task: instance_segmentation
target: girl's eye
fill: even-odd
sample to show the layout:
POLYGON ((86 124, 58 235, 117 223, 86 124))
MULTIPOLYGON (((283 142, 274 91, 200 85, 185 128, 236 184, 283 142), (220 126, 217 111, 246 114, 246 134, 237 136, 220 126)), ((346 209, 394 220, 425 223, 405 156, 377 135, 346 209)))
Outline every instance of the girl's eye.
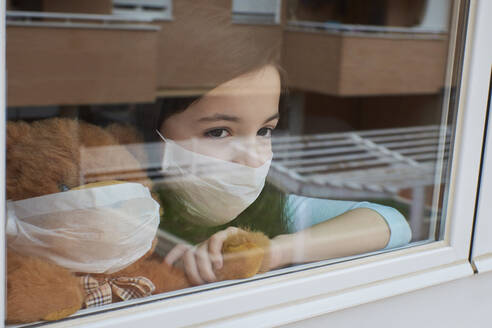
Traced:
POLYGON ((227 137, 231 135, 226 129, 221 128, 219 129, 215 129, 205 132, 204 136, 211 138, 223 138, 227 137))
POLYGON ((262 129, 258 130, 257 135, 260 136, 270 138, 272 135, 273 130, 272 128, 268 128, 264 127, 266 128, 260 128, 262 129))

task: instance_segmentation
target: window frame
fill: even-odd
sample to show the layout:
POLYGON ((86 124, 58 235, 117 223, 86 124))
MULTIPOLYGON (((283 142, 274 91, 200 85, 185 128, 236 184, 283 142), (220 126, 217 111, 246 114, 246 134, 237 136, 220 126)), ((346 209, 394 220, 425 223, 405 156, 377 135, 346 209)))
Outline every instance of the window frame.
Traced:
MULTIPOLYGON (((7 103, 6 98, 6 0, 0 3, 0 87, 0 108, 4 108, 3 113, 0 117, 0 198, 0 213, 5 213, 6 205, 6 189, 5 185, 6 159, 6 106, 7 103)), ((6 258, 5 253, 5 224, 0 224, 0 243, 1 247, 0 256, 0 277, 1 281, 5 281, 6 274, 5 267, 6 258)), ((3 325, 5 321, 5 313, 6 283, 0 283, 0 325, 3 325)))
MULTIPOLYGON (((264 279, 258 279, 222 288, 133 305, 49 324, 50 327, 73 326, 96 327, 134 327, 138 324, 147 327, 160 327, 163 321, 168 326, 178 327, 197 324, 213 327, 227 327, 239 325, 260 327, 284 324, 301 320, 423 288, 472 275, 473 271, 469 258, 484 131, 487 105, 489 75, 484 88, 484 77, 479 70, 485 66, 490 67, 490 48, 487 44, 487 31, 492 30, 492 22, 486 19, 486 14, 492 12, 492 4, 486 1, 470 0, 467 34, 459 101, 459 106, 449 188, 445 236, 443 240, 427 244, 311 269, 282 274, 264 279)), ((0 119, 0 181, 3 185, 0 192, 0 211, 5 214, 5 114, 0 119)), ((5 2, 1 9, 0 18, 2 41, 0 80, 3 84, 0 103, 5 109, 5 2)), ((5 279, 5 248, 0 257, 0 279, 5 279)), ((4 225, 0 231, 0 244, 5 245, 4 225)), ((5 284, 0 284, 2 289, 1 306, 5 304, 5 284)), ((5 316, 4 305, 0 307, 0 319, 3 325, 5 316)), ((450 53, 454 52, 455 42, 450 42, 450 53)), ((456 19, 457 12, 456 7, 453 12, 456 19)), ((455 35, 456 25, 452 30, 455 35)))
MULTIPOLYGON (((482 167, 481 170, 481 181, 477 204, 477 210, 476 221, 474 229, 475 233, 474 232, 472 255, 472 262, 476 271, 482 273, 492 271, 492 223, 490 219, 492 215, 492 210, 487 202, 488 198, 492 195, 492 174, 491 170, 492 162, 492 148, 491 135, 486 136, 486 143, 484 146, 482 167)), ((489 116, 488 121, 487 133, 488 135, 492 129, 491 122, 489 116)), ((491 105, 489 105, 489 113, 490 111, 491 105)))
MULTIPOLYGON (((479 192, 477 199, 477 209, 472 252, 472 262, 476 271, 483 273, 492 271, 492 222, 490 218, 492 215, 492 210, 488 202, 492 194, 492 142, 491 140, 492 122, 490 118, 490 112, 492 109, 492 70, 483 69, 481 70, 477 68, 473 72, 476 74, 475 79, 480 79, 480 83, 477 89, 471 91, 470 100, 473 106, 483 106, 483 94, 487 91, 487 102, 485 105, 488 109, 488 117, 484 121, 488 126, 484 134, 485 142, 483 149, 483 154, 481 172, 481 180, 479 192)), ((476 31, 475 38, 484 40, 489 39, 489 44, 483 42, 482 46, 475 51, 478 63, 483 62, 482 68, 488 67, 492 69, 492 45, 490 42, 490 35, 487 35, 485 28, 476 31)), ((483 4, 478 19, 481 24, 488 27, 489 31, 492 29, 492 25, 486 14, 492 12, 492 4, 490 1, 483 4)))

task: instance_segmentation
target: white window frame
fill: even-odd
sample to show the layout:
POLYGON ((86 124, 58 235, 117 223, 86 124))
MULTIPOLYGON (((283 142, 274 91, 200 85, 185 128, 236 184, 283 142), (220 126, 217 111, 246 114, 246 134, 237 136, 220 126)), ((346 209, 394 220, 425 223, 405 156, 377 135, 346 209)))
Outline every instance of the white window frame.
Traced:
MULTIPOLYGON (((482 147, 491 62, 488 31, 492 30, 492 22, 487 17, 492 11, 492 2, 485 0, 471 0, 467 37, 452 166, 450 179, 445 238, 441 241, 354 260, 241 283, 223 288, 176 297, 94 314, 51 324, 50 327, 76 326, 93 327, 180 327, 192 325, 215 327, 268 327, 299 321, 346 308, 473 275, 469 256, 482 147), (487 81, 482 72, 487 70, 487 81)), ((0 17, 2 42, 0 80, 3 84, 0 103, 5 109, 5 9, 3 6, 0 17)), ((0 182, 5 187, 5 114, 0 119, 0 182)), ((5 257, 3 251, 0 260, 0 279, 5 279, 5 257)), ((4 187, 0 191, 0 211, 5 214, 4 187)), ((0 322, 4 323, 4 295, 1 301, 0 322)), ((0 244, 5 246, 4 225, 0 231, 0 244)), ((455 43, 451 42, 450 49, 454 52, 455 43)), ((4 284, 0 284, 2 290, 4 294, 4 284)))
MULTIPOLYGON (((6 1, 2 1, 0 4, 0 82, 0 111, 3 115, 0 115, 0 217, 5 217, 5 201, 6 193, 5 194, 6 149, 6 75, 6 1)), ((5 322, 5 313, 6 283, 0 283, 0 326, 5 322)), ((5 269, 6 258, 5 255, 5 249, 0 250, 0 281, 5 281, 6 274, 5 269)), ((2 224, 0 224, 0 244, 3 248, 5 244, 5 220, 2 220, 2 224)))
MULTIPOLYGON (((489 112, 486 142, 484 146, 481 181, 480 190, 478 199, 476 220, 472 256, 472 262, 478 272, 481 273, 492 271, 492 209, 489 203, 492 195, 492 119, 489 115, 492 110, 492 99, 489 99, 489 112)), ((478 40, 488 38, 489 42, 484 44, 473 53, 477 58, 477 63, 484 63, 473 72, 477 75, 475 79, 480 79, 480 83, 475 89, 471 90, 470 98, 473 106, 484 106, 481 97, 483 93, 492 90, 491 72, 492 64, 492 45, 489 33, 482 29, 476 31, 475 38, 478 40)), ((492 29, 492 24, 486 14, 492 12, 492 2, 488 1, 482 1, 487 3, 481 5, 484 7, 477 18, 482 25, 488 25, 489 31, 492 29)))

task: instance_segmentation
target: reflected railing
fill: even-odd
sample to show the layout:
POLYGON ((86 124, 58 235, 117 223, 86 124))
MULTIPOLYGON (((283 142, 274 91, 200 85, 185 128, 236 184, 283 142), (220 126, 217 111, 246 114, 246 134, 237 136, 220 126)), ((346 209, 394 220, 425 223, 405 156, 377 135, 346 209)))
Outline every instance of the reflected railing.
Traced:
POLYGON ((24 11, 6 11, 6 22, 7 26, 46 27, 73 28, 90 28, 92 27, 100 29, 124 29, 147 30, 160 30, 159 26, 151 25, 141 23, 149 23, 153 21, 151 17, 115 15, 87 14, 63 13, 24 11))
POLYGON ((367 25, 361 24, 347 24, 336 22, 318 22, 298 20, 292 20, 287 23, 289 27, 303 29, 311 29, 327 31, 363 33, 366 32, 391 33, 414 34, 446 34, 448 31, 449 17, 451 10, 452 0, 426 0, 425 7, 419 24, 410 27, 390 26, 367 25))

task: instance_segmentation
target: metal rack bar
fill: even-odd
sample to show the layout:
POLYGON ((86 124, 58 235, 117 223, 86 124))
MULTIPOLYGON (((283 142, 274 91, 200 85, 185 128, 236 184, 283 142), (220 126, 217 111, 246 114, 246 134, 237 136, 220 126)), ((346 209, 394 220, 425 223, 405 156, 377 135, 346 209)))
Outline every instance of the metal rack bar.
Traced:
POLYGON ((274 155, 274 160, 272 166, 272 174, 276 176, 275 182, 280 188, 289 192, 299 192, 299 185, 309 186, 310 197, 317 192, 321 198, 327 193, 325 189, 332 189, 332 194, 343 189, 366 192, 367 197, 372 197, 372 192, 376 190, 386 193, 388 197, 394 197, 399 190, 421 186, 432 185, 434 181, 434 167, 438 156, 437 151, 444 145, 444 157, 448 156, 449 148, 449 132, 446 132, 446 141, 440 139, 443 127, 438 126, 419 126, 402 128, 326 134, 320 134, 304 136, 282 136, 272 140, 274 155))

